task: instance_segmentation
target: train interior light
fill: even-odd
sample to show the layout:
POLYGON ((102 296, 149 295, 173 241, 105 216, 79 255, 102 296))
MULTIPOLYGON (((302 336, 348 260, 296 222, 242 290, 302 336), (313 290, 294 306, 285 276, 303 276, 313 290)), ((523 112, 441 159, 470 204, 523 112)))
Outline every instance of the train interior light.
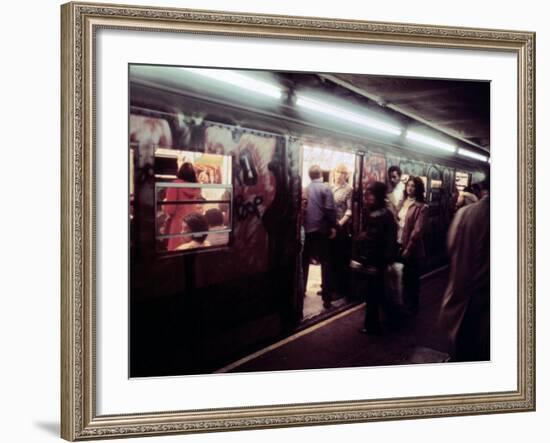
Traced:
POLYGON ((455 145, 420 133, 415 131, 407 130, 406 136, 406 140, 415 142, 421 145, 426 145, 432 148, 451 153, 456 153, 456 147, 455 145))
POLYGON ((296 101, 296 105, 303 108, 353 123, 358 124, 367 128, 379 131, 395 136, 400 136, 402 132, 401 128, 384 122, 380 120, 361 114, 349 111, 349 110, 307 97, 302 95, 298 95, 296 101))
POLYGON ((463 148, 459 148, 458 150, 458 154, 464 156, 482 161, 486 162, 490 161, 488 157, 483 155, 463 148))

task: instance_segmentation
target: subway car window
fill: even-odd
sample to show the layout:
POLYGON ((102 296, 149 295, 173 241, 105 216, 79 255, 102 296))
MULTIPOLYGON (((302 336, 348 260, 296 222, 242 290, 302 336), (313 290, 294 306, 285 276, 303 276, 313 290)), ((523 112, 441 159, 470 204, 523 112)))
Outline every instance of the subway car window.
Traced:
MULTIPOLYGON (((369 183, 378 181, 381 182, 386 182, 386 172, 387 164, 386 159, 384 156, 377 153, 369 153, 363 157, 362 180, 362 186, 364 190, 369 183)), ((363 205, 367 204, 366 203, 366 193, 363 193, 363 205)))
POLYGON ((232 210, 231 157, 223 155, 159 148, 155 152, 155 193, 156 209, 155 224, 156 246, 157 252, 175 252, 205 249, 229 245, 232 223, 232 210))
POLYGON ((460 171, 456 171, 455 178, 455 184, 459 191, 463 191, 465 187, 467 187, 469 183, 469 179, 470 175, 466 172, 460 171))
POLYGON ((440 204, 439 203, 441 199, 441 189, 443 184, 442 180, 432 179, 430 182, 430 203, 436 204, 440 204))
POLYGON ((440 169, 435 166, 430 167, 428 172, 429 184, 429 196, 428 200, 431 205, 439 205, 441 201, 441 196, 443 185, 443 175, 440 169))
POLYGON ((424 185, 424 197, 426 197, 426 193, 428 188, 428 180, 426 176, 420 176, 420 178, 422 181, 424 185))

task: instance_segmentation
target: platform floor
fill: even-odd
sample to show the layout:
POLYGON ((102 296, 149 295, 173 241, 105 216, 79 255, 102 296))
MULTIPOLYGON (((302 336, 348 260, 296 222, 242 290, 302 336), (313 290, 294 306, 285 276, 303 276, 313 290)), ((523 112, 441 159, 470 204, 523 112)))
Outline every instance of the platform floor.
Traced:
POLYGON ((218 372, 244 372, 334 368, 444 362, 448 360, 448 355, 439 351, 443 346, 444 341, 438 334, 435 326, 448 276, 447 271, 443 270, 422 280, 419 312, 416 317, 403 321, 398 329, 386 329, 381 336, 367 336, 358 331, 362 327, 365 309, 364 303, 352 307, 253 354, 222 368, 218 372))
POLYGON ((303 322, 307 322, 320 315, 325 314, 330 311, 334 311, 346 305, 347 301, 343 298, 332 300, 332 307, 328 309, 323 307, 323 301, 320 294, 321 288, 321 269, 320 265, 311 264, 309 270, 308 280, 304 298, 303 313, 303 322))

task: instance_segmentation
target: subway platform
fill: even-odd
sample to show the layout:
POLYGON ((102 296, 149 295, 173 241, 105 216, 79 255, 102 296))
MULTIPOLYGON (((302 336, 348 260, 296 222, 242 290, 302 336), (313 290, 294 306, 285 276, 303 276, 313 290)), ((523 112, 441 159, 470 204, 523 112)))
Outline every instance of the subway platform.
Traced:
POLYGON ((417 316, 406 319, 396 328, 385 328, 384 333, 378 336, 370 336, 358 332, 362 328, 365 309, 365 303, 357 304, 294 334, 278 342, 219 369, 216 373, 316 369, 397 365, 425 363, 440 363, 448 361, 448 355, 437 349, 443 349, 443 338, 437 335, 436 324, 448 277, 448 270, 445 268, 423 277, 421 283, 420 306, 417 316))

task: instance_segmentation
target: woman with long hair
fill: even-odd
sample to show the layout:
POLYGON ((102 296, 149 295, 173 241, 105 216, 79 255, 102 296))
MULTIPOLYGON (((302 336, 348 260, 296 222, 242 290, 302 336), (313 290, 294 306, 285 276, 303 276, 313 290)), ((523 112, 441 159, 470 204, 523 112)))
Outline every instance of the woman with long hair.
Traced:
POLYGON ((333 277, 334 289, 337 299, 349 293, 349 262, 351 258, 351 246, 350 229, 352 213, 352 201, 353 189, 349 184, 350 173, 346 165, 340 164, 334 169, 335 182, 331 189, 333 194, 336 212, 337 228, 336 236, 330 244, 330 266, 333 277))
POLYGON ((385 199, 386 199, 387 188, 385 184, 380 182, 372 182, 367 185, 366 192, 366 211, 363 218, 363 224, 358 243, 359 260, 363 267, 366 280, 366 308, 362 333, 378 335, 382 332, 380 318, 380 309, 383 303, 385 291, 384 282, 384 273, 387 266, 395 261, 396 255, 396 225, 394 216, 387 207, 385 199))
POLYGON ((410 314, 414 315, 418 312, 420 284, 420 267, 422 259, 425 257, 425 251, 423 239, 423 234, 428 215, 428 206, 425 202, 425 189, 424 184, 420 177, 410 176, 406 183, 404 194, 404 198, 398 213, 398 242, 400 245, 401 257, 404 265, 403 272, 403 296, 405 305, 410 314))

